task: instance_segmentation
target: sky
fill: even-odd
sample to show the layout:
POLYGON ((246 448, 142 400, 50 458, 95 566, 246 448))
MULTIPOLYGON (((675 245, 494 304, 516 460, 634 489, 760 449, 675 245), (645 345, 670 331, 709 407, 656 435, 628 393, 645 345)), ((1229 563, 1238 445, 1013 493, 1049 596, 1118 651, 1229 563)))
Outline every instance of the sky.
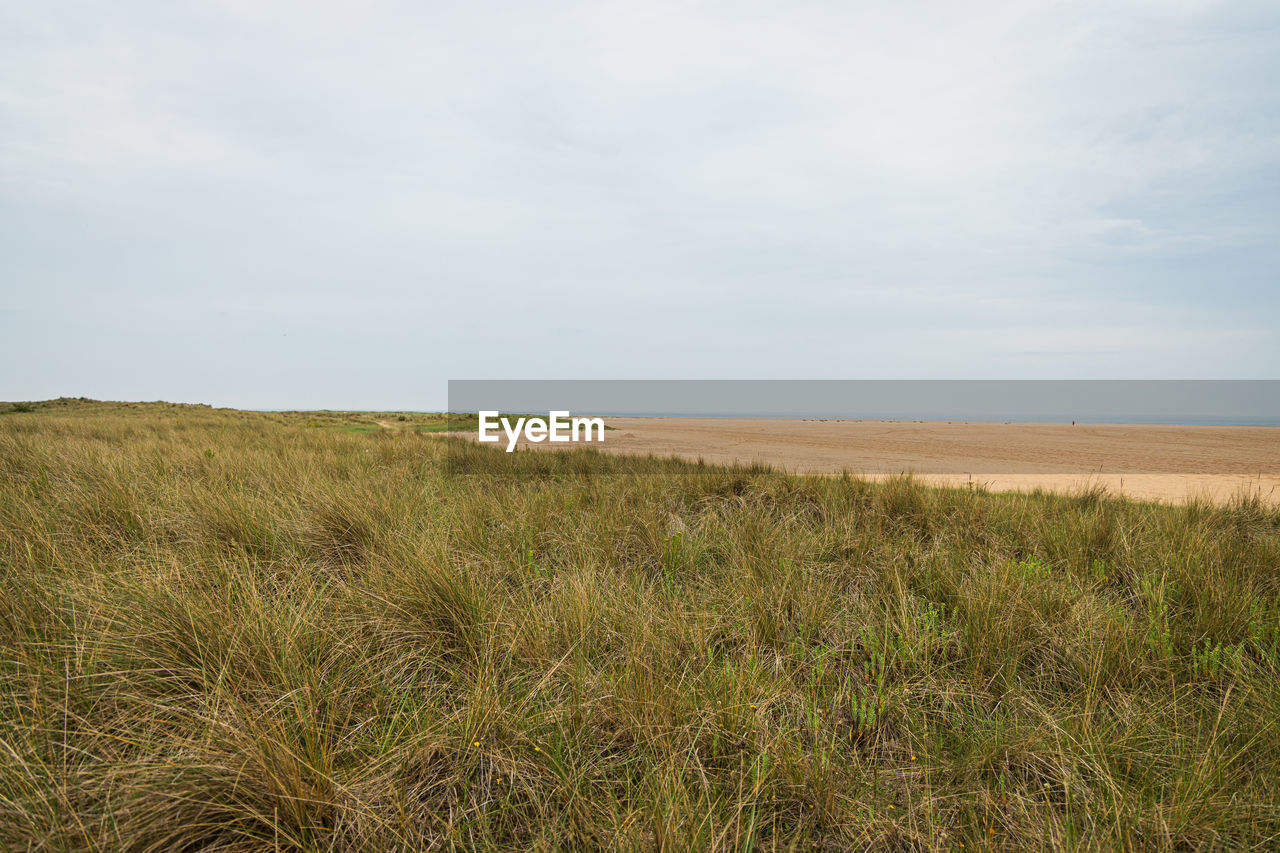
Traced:
POLYGON ((926 2, 402 2, 0 2, 0 400, 66 396, 195 402, 251 408, 441 409, 448 379, 1278 378, 1280 362, 1280 7, 1274 2, 926 2))

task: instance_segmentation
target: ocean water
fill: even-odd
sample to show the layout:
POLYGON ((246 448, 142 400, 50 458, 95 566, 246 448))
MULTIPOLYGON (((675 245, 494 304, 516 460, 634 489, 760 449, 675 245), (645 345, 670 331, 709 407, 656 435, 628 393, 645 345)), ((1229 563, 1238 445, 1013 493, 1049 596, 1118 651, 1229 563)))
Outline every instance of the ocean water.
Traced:
POLYGON ((756 411, 730 413, 701 411, 664 411, 658 412, 611 411, 591 413, 601 416, 634 417, 739 418, 801 420, 847 420, 959 422, 1014 423, 1070 423, 1074 420, 1078 424, 1127 424, 1280 427, 1280 418, 1249 416, 1206 416, 1202 413, 1190 414, 1143 415, 1138 416, 1121 413, 1073 417, 1069 414, 1055 414, 1016 412, 812 412, 789 413, 756 411))

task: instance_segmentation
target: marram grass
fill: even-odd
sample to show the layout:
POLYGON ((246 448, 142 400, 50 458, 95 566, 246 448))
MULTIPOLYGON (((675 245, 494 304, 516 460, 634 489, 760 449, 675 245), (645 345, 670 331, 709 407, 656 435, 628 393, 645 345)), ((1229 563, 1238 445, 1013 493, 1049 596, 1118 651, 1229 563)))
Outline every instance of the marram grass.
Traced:
POLYGON ((1262 850, 1280 847, 1280 513, 1256 502, 1168 507, 1113 499, 1102 493, 1001 495, 929 488, 904 478, 881 483, 603 456, 589 451, 507 454, 426 433, 415 414, 384 424, 339 414, 256 414, 167 406, 112 407, 72 403, 0 415, 0 850, 654 850, 1262 850))

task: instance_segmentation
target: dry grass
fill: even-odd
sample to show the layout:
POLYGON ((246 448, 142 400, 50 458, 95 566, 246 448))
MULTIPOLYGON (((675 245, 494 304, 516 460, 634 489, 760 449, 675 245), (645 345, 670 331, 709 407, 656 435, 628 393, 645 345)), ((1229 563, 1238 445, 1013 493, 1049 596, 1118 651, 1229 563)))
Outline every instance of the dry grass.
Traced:
POLYGON ((507 454, 404 428, 350 434, 315 415, 242 413, 186 407, 103 407, 74 402, 0 416, 0 848, 13 850, 774 849, 1274 849, 1280 841, 1280 513, 1255 502, 1167 507, 1112 500, 1105 493, 1009 495, 927 488, 904 478, 881 484, 572 452, 507 454))

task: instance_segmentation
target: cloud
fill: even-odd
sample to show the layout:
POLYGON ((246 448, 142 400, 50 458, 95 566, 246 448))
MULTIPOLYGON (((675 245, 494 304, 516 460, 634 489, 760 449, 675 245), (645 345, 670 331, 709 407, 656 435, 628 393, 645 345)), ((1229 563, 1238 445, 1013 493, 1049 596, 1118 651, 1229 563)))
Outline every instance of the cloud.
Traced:
POLYGON ((515 348, 528 375, 709 376, 1270 376, 1280 359, 1277 288, 1280 169, 1280 33, 1272 4, 1198 2, 791 4, 750 3, 147 3, 111 8, 85 3, 10 5, 0 33, 0 299, 19 321, 0 355, 24 369, 0 373, 0 397, 77 393, 132 397, 143 385, 170 397, 252 405, 438 406, 449 377, 507 375, 515 348), (332 351, 395 355, 375 373, 338 382, 332 351), (30 358, 31 347, 72 326, 82 331, 58 363, 30 358), (174 345, 173 329, 187 329, 180 357, 163 364, 135 355, 174 345), (219 383, 208 382, 232 345, 248 354, 219 383), (547 342, 558 338, 593 357, 565 364, 547 342), (107 365, 88 383, 78 364, 107 365))

